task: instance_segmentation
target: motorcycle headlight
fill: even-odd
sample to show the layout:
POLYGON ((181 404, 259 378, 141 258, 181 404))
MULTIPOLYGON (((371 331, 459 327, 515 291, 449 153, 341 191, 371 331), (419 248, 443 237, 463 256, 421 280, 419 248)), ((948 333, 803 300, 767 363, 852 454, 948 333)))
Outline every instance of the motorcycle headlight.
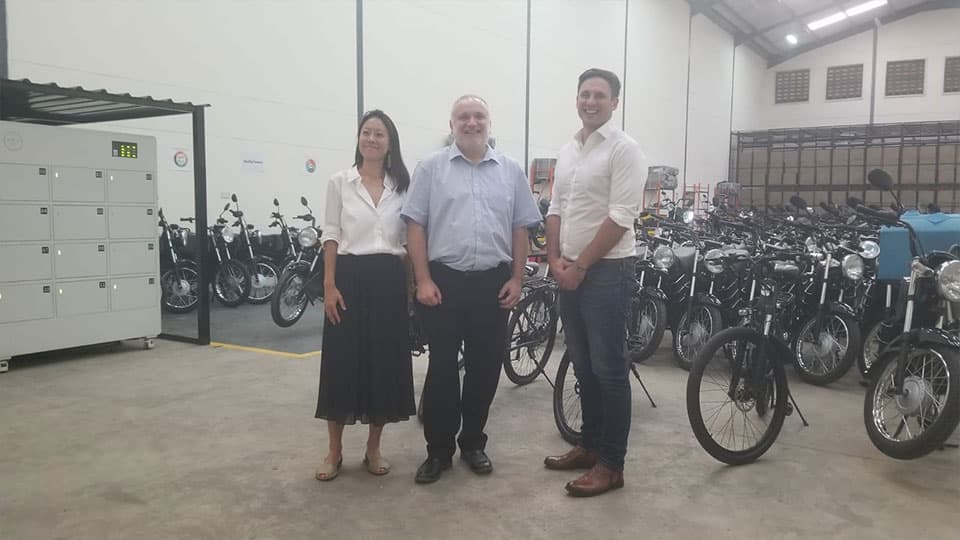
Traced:
POLYGON ((864 271, 864 264, 863 260, 859 255, 853 254, 847 254, 842 260, 842 270, 845 277, 852 280, 859 280, 863 277, 864 271))
POLYGON ((683 223, 688 224, 692 223, 694 219, 694 211, 689 209, 683 211, 682 215, 682 219, 683 223))
POLYGON ((672 249, 666 246, 660 246, 654 251, 653 260, 656 267, 662 270, 669 269, 673 264, 675 260, 675 255, 672 249))
POLYGON ((805 246, 808 252, 812 254, 816 254, 820 252, 819 247, 816 242, 812 237, 807 237, 805 240, 805 246))
POLYGON ((711 249, 705 254, 703 259, 704 265, 709 272, 716 274, 723 272, 723 262, 722 262, 724 255, 720 249, 711 249))
POLYGON ((937 274, 937 283, 940 294, 950 302, 960 302, 960 260, 953 260, 942 263, 938 269, 937 274))
POLYGON ((310 248, 316 245, 319 239, 318 231, 313 227, 307 227, 300 231, 298 235, 298 241, 302 248, 310 248))
POLYGON ((236 234, 232 229, 228 228, 223 228, 221 231, 221 235, 223 239, 226 243, 231 243, 234 241, 236 234))
POLYGON ((880 252, 880 247, 878 243, 872 240, 865 240, 860 243, 860 256, 866 259, 875 259, 879 256, 880 252))

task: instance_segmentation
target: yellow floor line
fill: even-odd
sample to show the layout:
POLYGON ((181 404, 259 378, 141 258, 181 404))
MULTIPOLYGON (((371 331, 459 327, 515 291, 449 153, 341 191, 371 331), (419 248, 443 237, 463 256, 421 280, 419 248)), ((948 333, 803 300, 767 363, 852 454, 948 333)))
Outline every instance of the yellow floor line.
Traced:
POLYGON ((322 351, 315 351, 304 353, 293 353, 268 349, 231 344, 219 342, 211 342, 210 345, 214 347, 235 350, 265 354, 277 356, 285 358, 304 359, 320 355, 322 351))

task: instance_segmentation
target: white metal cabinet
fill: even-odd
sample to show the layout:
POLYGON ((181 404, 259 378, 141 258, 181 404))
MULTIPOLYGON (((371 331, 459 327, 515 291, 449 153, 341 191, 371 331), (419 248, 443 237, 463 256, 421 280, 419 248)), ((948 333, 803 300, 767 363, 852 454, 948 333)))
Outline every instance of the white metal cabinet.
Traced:
POLYGON ((154 174, 142 171, 109 170, 107 174, 108 201, 112 203, 153 203, 156 199, 156 183, 154 174))
POLYGON ((141 207, 113 206, 110 210, 110 239, 157 238, 157 217, 154 208, 141 207))
POLYGON ((157 241, 144 241, 130 242, 112 242, 109 247, 110 257, 110 274, 114 275, 137 274, 152 274, 156 272, 158 264, 157 241))
POLYGON ((105 241, 98 243, 60 243, 56 244, 55 275, 57 279, 102 276, 107 275, 108 267, 105 241))
POLYGON ((0 244, 0 282, 30 281, 37 280, 48 280, 52 277, 51 262, 51 250, 50 243, 33 243, 29 244, 0 244))
POLYGON ((109 297, 106 280, 92 280, 65 282, 56 283, 57 290, 56 299, 56 312, 58 317, 67 317, 107 312, 109 308, 109 297))
POLYGON ((96 206, 58 206, 54 208, 54 232, 56 240, 72 240, 105 239, 107 234, 106 208, 102 205, 96 206))
POLYGON ((0 204, 0 242, 12 242, 49 240, 51 236, 50 205, 45 203, 29 204, 0 204))
POLYGON ((111 297, 111 306, 114 311, 121 311, 157 307, 160 293, 157 279, 153 277, 133 277, 129 278, 116 278, 111 281, 110 291, 111 297))
POLYGON ((0 283, 0 324, 53 318, 53 300, 52 287, 50 283, 32 284, 8 284, 0 283))
POLYGON ((53 167, 51 179, 52 189, 52 200, 57 201, 82 202, 103 202, 105 198, 105 186, 103 170, 89 168, 67 167, 53 167))
POLYGON ((0 163, 0 200, 15 201, 46 201, 50 198, 49 173, 49 167, 40 165, 29 165, 6 163, 0 163))

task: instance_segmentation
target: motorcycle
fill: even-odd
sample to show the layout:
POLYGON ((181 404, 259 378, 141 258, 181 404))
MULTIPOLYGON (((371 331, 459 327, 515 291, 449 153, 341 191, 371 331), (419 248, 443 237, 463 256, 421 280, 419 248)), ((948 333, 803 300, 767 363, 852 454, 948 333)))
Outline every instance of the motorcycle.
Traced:
POLYGON ((230 203, 227 203, 213 225, 208 228, 209 232, 208 236, 210 244, 207 256, 209 261, 207 267, 213 269, 213 287, 215 296, 224 306, 235 307, 241 304, 249 296, 251 287, 251 277, 246 266, 233 258, 229 246, 236 238, 236 233, 228 226, 228 221, 223 218, 223 214, 230 210, 230 203))
POLYGON ((239 209, 238 198, 236 194, 231 194, 231 200, 237 208, 229 211, 236 220, 233 225, 240 228, 239 242, 235 246, 235 252, 237 259, 245 265, 251 277, 251 286, 246 300, 252 304, 264 304, 270 301, 276 288, 280 273, 277 267, 268 257, 255 253, 250 233, 256 229, 252 224, 248 224, 244 218, 244 212, 239 209))
MULTIPOLYGON (((176 314, 187 313, 197 308, 200 298, 199 294, 200 284, 199 267, 195 261, 185 256, 184 251, 190 230, 168 222, 161 207, 158 212, 159 219, 161 251, 160 263, 161 271, 161 304, 164 310, 176 314)), ((192 221, 192 218, 181 218, 181 221, 192 221)))
POLYGON ((319 243, 322 232, 316 226, 316 220, 306 198, 301 196, 301 203, 307 210, 306 214, 299 215, 294 218, 309 223, 298 232, 297 241, 301 249, 294 262, 285 269, 281 276, 275 293, 271 301, 271 315, 275 324, 281 327, 290 327, 301 318, 308 304, 323 303, 323 282, 324 268, 322 247, 319 243))

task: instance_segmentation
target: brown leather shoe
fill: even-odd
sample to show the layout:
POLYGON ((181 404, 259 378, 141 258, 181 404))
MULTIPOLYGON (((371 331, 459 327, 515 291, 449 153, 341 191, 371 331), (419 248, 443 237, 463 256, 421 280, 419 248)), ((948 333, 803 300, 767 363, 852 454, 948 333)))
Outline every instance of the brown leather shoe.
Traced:
POLYGON ((612 490, 622 488, 624 484, 623 476, 622 472, 612 470, 601 463, 597 463, 587 472, 577 479, 566 484, 566 489, 570 495, 580 497, 588 497, 602 494, 612 490))
POLYGON ((576 446, 566 453, 559 456, 549 456, 544 459, 545 467, 552 470, 563 470, 590 469, 596 464, 597 460, 596 455, 588 451, 580 446, 576 446))

